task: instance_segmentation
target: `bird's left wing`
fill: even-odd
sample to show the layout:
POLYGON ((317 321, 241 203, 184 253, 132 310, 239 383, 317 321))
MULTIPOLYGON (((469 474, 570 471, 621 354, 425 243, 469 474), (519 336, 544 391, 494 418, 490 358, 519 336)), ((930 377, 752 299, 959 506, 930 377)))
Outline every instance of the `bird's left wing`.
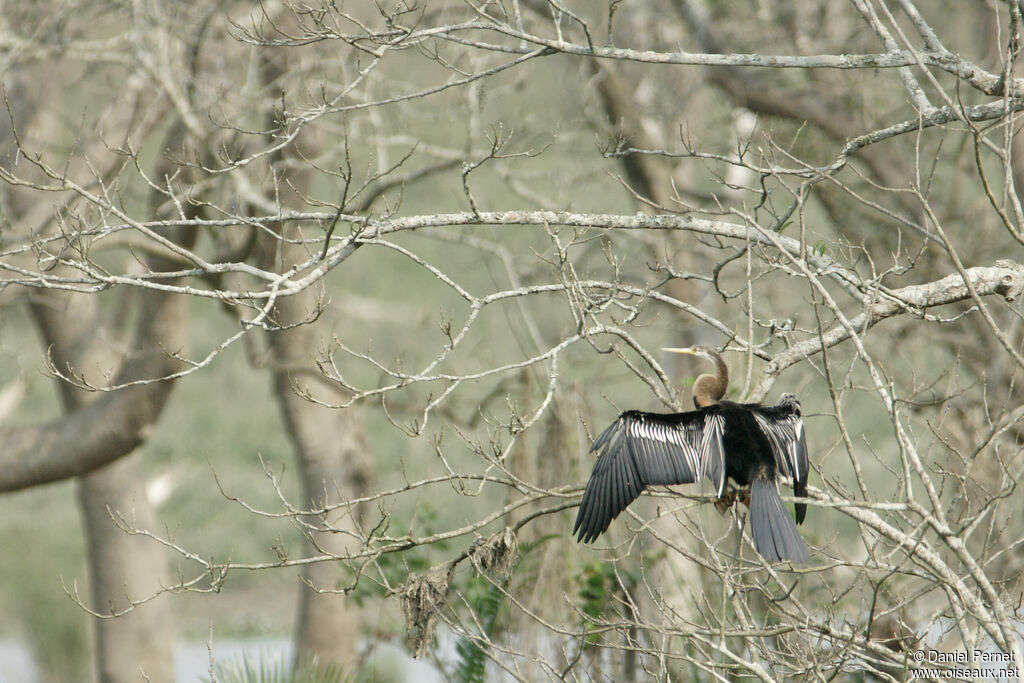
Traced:
POLYGON ((591 542, 606 530, 610 524, 647 486, 693 483, 702 475, 712 479, 720 496, 725 482, 722 440, 725 425, 722 416, 713 410, 703 409, 684 413, 664 414, 627 411, 597 437, 590 451, 600 454, 583 496, 573 531, 581 542, 591 542))
MULTIPOLYGON (((784 394, 776 406, 759 406, 752 411, 755 419, 771 445, 779 474, 792 480, 795 496, 806 497, 809 466, 809 462, 800 405, 799 401, 791 394, 784 394)), ((795 507, 797 523, 802 523, 806 513, 806 505, 798 502, 795 507)))

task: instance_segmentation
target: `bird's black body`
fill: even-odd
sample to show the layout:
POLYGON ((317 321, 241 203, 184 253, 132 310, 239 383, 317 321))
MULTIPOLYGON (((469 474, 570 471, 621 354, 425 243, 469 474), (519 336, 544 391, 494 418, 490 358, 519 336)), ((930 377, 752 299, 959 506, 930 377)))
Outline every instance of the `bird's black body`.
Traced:
POLYGON ((726 476, 740 486, 749 486, 757 475, 763 471, 767 473, 770 479, 774 479, 775 465, 767 438, 759 432, 754 418, 749 408, 729 402, 722 402, 713 407, 725 417, 725 428, 723 436, 723 447, 726 454, 726 476))
MULTIPOLYGON (((693 483, 703 476, 710 479, 721 499, 728 478, 740 486, 750 486, 750 528, 758 552, 768 560, 807 561, 809 552, 777 490, 781 479, 791 480, 796 496, 807 496, 808 459, 799 402, 788 393, 774 406, 735 403, 727 401, 708 402, 705 392, 694 395, 698 410, 668 414, 626 411, 597 437, 590 451, 600 454, 581 501, 573 532, 581 542, 594 541, 647 486, 693 483)), ((805 503, 795 504, 796 522, 802 523, 806 513, 805 503)))
MULTIPOLYGON (((759 474, 774 482, 777 478, 776 460, 769 439, 759 426, 754 416, 756 411, 770 420, 784 419, 793 413, 787 406, 763 406, 759 404, 738 404, 726 401, 716 404, 725 418, 725 430, 723 436, 723 448, 726 455, 726 476, 740 486, 750 486, 759 474)), ((806 470, 803 477, 793 482, 795 495, 806 496, 806 470)), ((806 504, 795 503, 796 523, 801 524, 806 516, 806 504)))

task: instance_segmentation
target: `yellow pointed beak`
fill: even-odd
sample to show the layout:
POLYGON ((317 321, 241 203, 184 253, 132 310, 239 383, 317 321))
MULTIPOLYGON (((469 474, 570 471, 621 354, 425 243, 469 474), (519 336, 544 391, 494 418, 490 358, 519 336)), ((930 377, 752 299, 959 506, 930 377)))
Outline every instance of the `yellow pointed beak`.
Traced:
POLYGON ((673 353, 685 354, 690 355, 696 355, 696 350, 692 347, 679 348, 671 347, 663 347, 662 351, 673 353))

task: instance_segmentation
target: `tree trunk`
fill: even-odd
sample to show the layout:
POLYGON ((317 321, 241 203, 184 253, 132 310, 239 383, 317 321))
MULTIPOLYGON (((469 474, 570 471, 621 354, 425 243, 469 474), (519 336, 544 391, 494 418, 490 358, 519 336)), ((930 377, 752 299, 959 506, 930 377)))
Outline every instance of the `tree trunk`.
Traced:
MULTIPOLYGON (((367 489, 370 472, 361 422, 355 409, 336 410, 316 404, 297 394, 292 384, 301 384, 303 391, 325 402, 337 402, 341 397, 321 379, 312 358, 323 335, 315 322, 275 331, 268 334, 273 370, 273 387, 302 476, 303 502, 306 509, 316 509, 360 496, 367 489), (304 378, 312 378, 312 385, 305 384, 304 378)), ((301 593, 296 630, 296 661, 315 657, 322 662, 335 662, 354 669, 359 628, 358 610, 341 593, 333 592, 348 578, 340 562, 325 561, 306 566, 302 572, 302 579, 307 586, 301 593)), ((355 511, 311 517, 304 520, 318 530, 308 534, 307 551, 309 555, 342 554, 359 544, 352 536, 336 530, 358 531, 359 519, 355 511), (336 531, 326 531, 326 525, 336 531)), ((274 318, 281 327, 291 326, 314 316, 320 303, 317 289, 311 288, 299 294, 278 300, 274 309, 274 318)), ((300 247, 264 237, 259 248, 260 267, 271 268, 280 263, 289 264, 307 257, 306 251, 300 247)))
MULTIPOLYGON (((128 534, 116 525, 110 515, 119 513, 134 527, 154 529, 156 519, 144 492, 139 452, 134 452, 79 478, 78 501, 82 515, 91 588, 91 608, 100 615, 124 611, 132 601, 149 595, 159 588, 166 569, 162 549, 150 540, 128 534)), ((101 683, 139 682, 142 672, 154 683, 174 680, 172 653, 172 621, 165 602, 156 599, 118 618, 95 620, 97 680, 101 683)), ((49 292, 34 305, 32 310, 57 367, 96 376, 87 378, 102 383, 100 373, 123 360, 108 347, 97 342, 95 331, 102 325, 95 307, 95 297, 49 292)), ((141 301, 142 315, 133 346, 139 351, 134 360, 160 352, 159 346, 145 344, 152 336, 178 328, 179 335, 181 301, 168 301, 168 295, 150 294, 141 301)), ((97 399, 97 394, 80 390, 65 382, 58 383, 66 414, 71 414, 97 399)), ((155 413, 148 415, 148 423, 154 422, 164 401, 160 401, 155 413)), ((153 385, 154 391, 167 392, 170 386, 153 385)), ((176 334, 164 340, 173 345, 176 334)))
MULTIPOLYGON (((314 320, 322 306, 319 289, 309 288, 298 294, 276 300, 270 319, 282 328, 268 333, 274 393, 293 447, 302 479, 304 507, 310 511, 360 496, 367 488, 371 471, 357 409, 338 410, 321 406, 296 393, 294 385, 301 385, 302 392, 326 403, 338 403, 344 396, 324 381, 313 359, 324 334, 314 320)), ((359 628, 359 611, 337 590, 348 578, 340 561, 325 561, 305 566, 301 575, 303 584, 295 629, 296 663, 312 659, 344 665, 348 671, 355 669, 359 628)), ((358 511, 351 510, 304 518, 313 530, 307 533, 307 555, 342 555, 359 544, 347 531, 359 532, 358 511)), ((278 235, 261 232, 255 250, 259 266, 272 272, 309 259, 308 246, 302 244, 302 235, 289 224, 273 226, 278 235)), ((297 173, 282 164, 274 171, 276 180, 275 201, 305 203, 297 187, 308 191, 309 169, 297 173)), ((289 73, 302 56, 299 52, 261 51, 260 71, 263 82, 270 86, 289 73)), ((302 137, 309 150, 323 147, 328 141, 313 134, 302 137)), ((274 19, 281 26, 294 27, 295 16, 286 11, 274 19)), ((277 113, 267 111, 268 123, 273 126, 277 113)), ((276 166, 283 158, 275 153, 270 159, 276 166)))
MULTIPOLYGON (((80 478, 78 484, 78 502, 82 515, 93 607, 99 613, 120 612, 129 607, 129 600, 147 596, 160 589, 162 577, 166 582, 167 569, 161 548, 150 539, 127 534, 112 521, 111 513, 123 515, 132 526, 149 529, 156 528, 156 516, 145 495, 140 452, 136 452, 80 478)), ((141 680, 174 683, 174 671, 172 655, 173 634, 169 603, 165 600, 157 599, 116 618, 95 620, 97 680, 103 683, 136 683, 141 680)))

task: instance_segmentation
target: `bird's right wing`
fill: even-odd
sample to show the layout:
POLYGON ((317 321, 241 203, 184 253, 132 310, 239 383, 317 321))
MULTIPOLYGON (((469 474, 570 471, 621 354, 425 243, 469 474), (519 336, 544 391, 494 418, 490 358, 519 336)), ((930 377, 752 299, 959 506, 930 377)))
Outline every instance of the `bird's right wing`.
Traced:
MULTIPOLYGON (((809 461, 800 404, 792 394, 784 394, 776 406, 757 406, 752 413, 768 441, 774 454, 778 472, 783 476, 792 480, 795 496, 806 497, 809 468, 809 461)), ((806 512, 806 505, 798 502, 795 506, 798 523, 802 523, 806 512)))
POLYGON ((721 497, 725 483, 725 471, 722 440, 724 431, 724 419, 716 410, 702 409, 678 414, 661 414, 627 411, 599 435, 591 448, 599 457, 584 493, 573 530, 581 542, 591 542, 606 530, 612 521, 649 485, 685 484, 695 482, 702 474, 714 483, 717 494, 721 497))

